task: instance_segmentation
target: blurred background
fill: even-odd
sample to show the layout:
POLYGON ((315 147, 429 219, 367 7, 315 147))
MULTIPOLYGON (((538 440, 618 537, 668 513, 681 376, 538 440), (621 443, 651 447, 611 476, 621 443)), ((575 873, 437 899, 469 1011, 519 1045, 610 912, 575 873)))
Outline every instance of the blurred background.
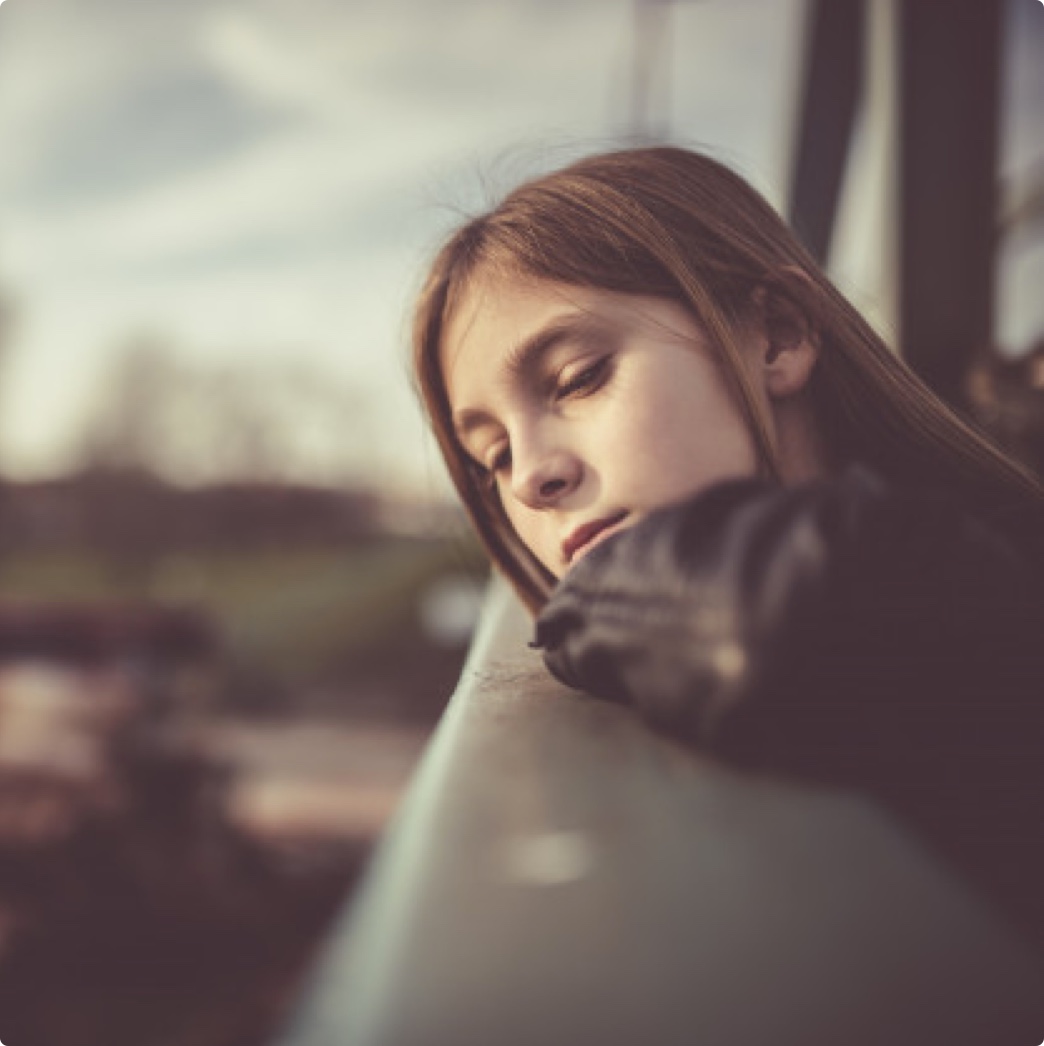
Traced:
POLYGON ((736 168, 791 218, 844 290, 939 389, 1038 469, 1044 461, 1044 5, 1037 0, 922 0, 383 0, 5 0, 0 10, 0 1014, 0 1037, 17 1043, 251 1046, 265 1042, 331 914, 344 899, 454 686, 477 614, 487 569, 454 504, 409 387, 406 363, 410 303, 440 238, 521 180, 591 151, 659 140, 704 149, 736 168), (978 220, 967 250, 913 235, 933 199, 978 220), (938 71, 938 33, 916 11, 950 11, 949 55, 973 48, 958 83, 938 71), (925 329, 923 272, 940 274, 958 333, 925 329), (914 121, 920 69, 936 89, 927 124, 914 121), (947 152, 956 142, 975 156, 985 189, 947 152), (970 258, 971 270, 950 271, 953 256, 970 258))

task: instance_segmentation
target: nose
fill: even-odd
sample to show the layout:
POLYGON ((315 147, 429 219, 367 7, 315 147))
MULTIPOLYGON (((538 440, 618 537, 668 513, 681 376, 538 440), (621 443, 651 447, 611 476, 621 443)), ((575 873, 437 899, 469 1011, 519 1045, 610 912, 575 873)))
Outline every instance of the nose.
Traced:
POLYGON ((528 460, 519 461, 517 457, 512 480, 512 493, 519 501, 532 509, 542 509, 554 506, 576 489, 580 482, 583 474, 582 464, 575 454, 563 450, 547 451, 528 460))

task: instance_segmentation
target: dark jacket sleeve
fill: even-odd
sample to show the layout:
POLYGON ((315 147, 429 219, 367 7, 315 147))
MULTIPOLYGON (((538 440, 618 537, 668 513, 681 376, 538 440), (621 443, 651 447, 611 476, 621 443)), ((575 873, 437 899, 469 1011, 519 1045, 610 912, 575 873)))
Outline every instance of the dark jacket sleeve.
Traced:
POLYGON ((656 728, 745 767, 868 791, 915 825, 943 851, 995 892, 1020 894, 1044 930, 1038 875, 1044 874, 1044 622, 1037 564, 946 495, 894 490, 863 469, 851 468, 838 480, 791 489, 755 480, 724 483, 683 504, 661 511, 591 550, 562 581, 538 619, 536 640, 552 673, 567 684, 630 705, 656 728))

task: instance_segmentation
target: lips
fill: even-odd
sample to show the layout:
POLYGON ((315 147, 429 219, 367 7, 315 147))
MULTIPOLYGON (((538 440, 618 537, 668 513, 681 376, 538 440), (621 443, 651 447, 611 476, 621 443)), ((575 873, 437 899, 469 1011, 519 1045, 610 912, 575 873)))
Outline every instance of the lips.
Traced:
POLYGON ((602 539, 609 536, 609 532, 627 516, 626 510, 612 516, 586 523, 576 528, 563 543, 562 548, 563 557, 567 564, 571 564, 581 554, 585 553, 602 539))

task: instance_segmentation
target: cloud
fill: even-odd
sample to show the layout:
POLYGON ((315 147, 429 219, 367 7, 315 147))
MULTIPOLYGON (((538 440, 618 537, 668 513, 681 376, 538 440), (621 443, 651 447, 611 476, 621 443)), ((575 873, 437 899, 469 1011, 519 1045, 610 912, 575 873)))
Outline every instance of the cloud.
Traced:
MULTIPOLYGON (((425 254, 452 217, 441 204, 481 205, 522 176, 611 144, 628 86, 631 0, 385 0, 380 4, 335 0, 91 0, 14 0, 0 22, 0 141, 19 142, 18 155, 0 171, 0 272, 24 292, 27 320, 6 394, 6 461, 47 469, 67 455, 85 393, 100 379, 112 347, 135 330, 157 330, 181 353, 218 362, 293 355, 351 379, 388 405, 386 440, 405 470, 416 469, 412 440, 397 439, 411 413, 400 353, 407 300, 425 254)), ((771 181, 790 43, 782 28, 798 1, 709 2, 677 6, 672 78, 675 129, 694 140, 726 147, 771 181)))

